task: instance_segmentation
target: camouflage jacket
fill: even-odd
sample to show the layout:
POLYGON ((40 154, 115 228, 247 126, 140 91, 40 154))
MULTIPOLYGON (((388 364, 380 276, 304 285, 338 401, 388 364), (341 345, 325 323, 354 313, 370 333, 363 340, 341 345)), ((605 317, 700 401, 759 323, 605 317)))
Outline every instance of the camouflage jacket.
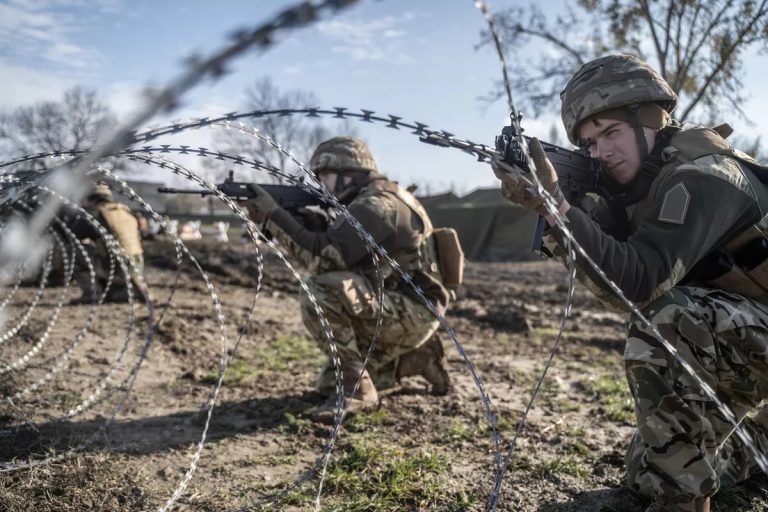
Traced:
MULTIPOLYGON (((126 256, 132 257, 142 255, 143 251, 138 225, 138 221, 128 207, 116 201, 103 201, 91 207, 86 208, 87 212, 103 225, 114 237, 121 247, 126 256)), ((102 238, 96 229, 83 219, 76 218, 71 228, 77 237, 81 239, 89 239, 97 244, 102 238)))
MULTIPOLYGON (((726 143, 710 129, 691 127, 678 132, 661 152, 663 165, 645 197, 627 208, 629 235, 624 241, 607 234, 593 218, 578 206, 571 207, 567 213, 568 226, 577 241, 630 301, 641 307, 657 298, 676 285, 691 279, 697 264, 756 223, 768 212, 768 187, 762 184, 750 168, 754 161, 742 153, 731 149, 728 155, 710 148, 714 139, 718 147, 727 147, 726 143)), ((577 258, 579 280, 607 305, 618 310, 627 309, 589 265, 577 258)), ((553 228, 545 243, 560 258, 564 257, 563 236, 558 228, 553 228)))
MULTIPOLYGON (((428 250, 427 238, 432 230, 429 220, 418 201, 395 183, 376 174, 367 180, 347 206, 349 212, 377 244, 381 245, 394 260, 413 277, 415 284, 421 287, 427 296, 440 307, 446 307, 449 294, 441 284, 433 251, 428 250)), ((267 226, 284 248, 312 273, 319 273, 337 270, 351 270, 362 274, 373 281, 375 277, 373 258, 355 227, 343 216, 338 216, 325 231, 317 232, 309 231, 285 210, 279 209, 271 215, 267 226)), ((401 285, 401 279, 389 265, 381 264, 380 270, 386 286, 391 289, 400 288, 408 295, 415 295, 409 288, 401 285)))

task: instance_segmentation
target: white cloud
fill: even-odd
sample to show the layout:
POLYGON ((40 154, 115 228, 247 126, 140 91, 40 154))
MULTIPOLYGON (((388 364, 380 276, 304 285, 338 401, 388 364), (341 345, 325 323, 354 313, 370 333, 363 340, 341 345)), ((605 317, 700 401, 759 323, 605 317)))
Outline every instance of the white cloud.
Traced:
POLYGON ((355 60, 362 61, 393 62, 402 64, 411 61, 405 56, 407 52, 403 51, 408 34, 404 26, 416 17, 409 11, 397 16, 386 16, 376 19, 366 20, 358 19, 348 20, 336 18, 318 23, 317 30, 322 36, 330 40, 331 52, 348 56, 355 60))
POLYGON ((13 77, 13 80, 0 80, 0 108, 12 108, 44 100, 59 99, 64 91, 69 87, 76 85, 76 80, 62 77, 52 80, 49 73, 22 66, 16 66, 0 60, 0 76, 7 77, 13 77))
MULTIPOLYGON (((0 5, 0 51, 4 56, 4 60, 16 63, 43 61, 43 66, 52 66, 62 69, 86 69, 100 64, 101 58, 98 50, 78 44, 76 37, 82 23, 78 16, 77 7, 84 6, 82 2, 62 0, 48 0, 28 1, 11 1, 0 5)), ((110 11, 114 9, 114 1, 103 1, 96 4, 95 10, 110 11)), ((89 5, 87 13, 92 14, 95 6, 89 5)))
POLYGON ((380 48, 357 46, 334 46, 330 48, 331 53, 339 54, 348 56, 355 60, 361 61, 365 60, 370 61, 378 61, 384 59, 386 56, 385 52, 380 48))

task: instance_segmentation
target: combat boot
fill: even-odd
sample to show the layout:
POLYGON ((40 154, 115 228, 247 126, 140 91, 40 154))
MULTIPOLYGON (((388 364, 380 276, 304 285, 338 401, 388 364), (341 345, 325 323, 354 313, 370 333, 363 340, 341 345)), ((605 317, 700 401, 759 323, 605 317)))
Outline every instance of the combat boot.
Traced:
POLYGON ((97 301, 102 293, 102 288, 97 279, 93 283, 93 289, 89 272, 75 272, 74 279, 77 283, 81 291, 81 295, 78 297, 73 299, 68 303, 71 305, 91 304, 97 301))
POLYGON ((705 497, 697 498, 693 503, 687 504, 674 504, 663 498, 657 498, 646 510, 646 512, 710 512, 710 497, 705 497))
POLYGON ((424 344, 400 357, 397 364, 396 377, 398 381, 408 376, 422 376, 432 385, 432 395, 446 395, 451 389, 450 379, 445 367, 446 362, 440 338, 435 332, 424 344))
MULTIPOLYGON (((351 362, 342 362, 341 366, 342 376, 342 383, 344 394, 344 405, 348 416, 364 410, 373 409, 379 405, 379 397, 375 386, 367 370, 363 367, 362 362, 355 361, 351 362), (354 387, 359 377, 360 381, 358 388, 354 392, 354 387)), ((311 412, 311 417, 316 421, 327 423, 332 423, 335 419, 337 413, 335 387, 333 393, 321 406, 311 412)), ((332 366, 329 372, 333 373, 332 366)), ((324 391, 328 391, 327 386, 324 391)))

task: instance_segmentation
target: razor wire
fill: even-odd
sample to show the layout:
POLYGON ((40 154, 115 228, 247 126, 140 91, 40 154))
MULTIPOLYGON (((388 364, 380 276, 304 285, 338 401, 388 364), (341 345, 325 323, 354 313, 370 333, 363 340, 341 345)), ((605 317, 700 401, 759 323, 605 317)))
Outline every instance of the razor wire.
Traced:
POLYGON ((11 339, 27 324, 36 307, 43 295, 53 263, 53 247, 48 249, 48 255, 43 266, 38 287, 33 297, 26 310, 23 314, 13 326, 3 332, 0 336, 0 346, 11 339))
MULTIPOLYGON (((10 403, 34 392, 52 379, 67 366, 70 357, 80 345, 87 334, 95 313, 95 308, 103 302, 109 290, 109 285, 114 277, 114 259, 110 257, 110 270, 104 290, 100 296, 96 295, 95 271, 90 257, 80 241, 74 235, 64 223, 57 219, 55 221, 58 225, 76 245, 88 269, 91 288, 94 298, 84 325, 76 335, 70 345, 66 347, 62 354, 53 360, 50 370, 34 382, 11 395, 3 398, 10 403)), ((97 230, 101 227, 96 220, 88 216, 87 212, 82 210, 86 220, 97 230)), ((110 254, 117 250, 116 241, 105 238, 110 254)), ((100 235, 106 235, 111 238, 108 233, 99 231, 100 235)), ((134 324, 132 316, 128 326, 130 327, 134 324)))
MULTIPOLYGON (((500 439, 496 430, 495 419, 491 409, 490 399, 485 391, 483 383, 476 373, 474 366, 444 318, 405 271, 378 245, 359 223, 337 200, 326 191, 317 177, 303 166, 289 151, 256 130, 239 123, 238 130, 265 141, 284 154, 300 167, 318 186, 322 187, 323 192, 308 186, 294 176, 285 174, 275 167, 237 155, 232 155, 219 151, 214 152, 202 147, 190 153, 197 156, 212 156, 218 159, 231 161, 235 165, 251 166, 251 168, 267 170, 270 174, 293 184, 334 206, 350 223, 357 230, 367 247, 376 250, 417 294, 430 311, 439 321, 453 341, 471 374, 483 400, 495 450, 494 460, 498 468, 500 457, 499 449, 500 439)), ((150 153, 154 152, 190 154, 188 146, 174 147, 170 145, 161 145, 157 147, 145 146, 136 152, 150 153)), ((341 407, 337 400, 337 407, 344 415, 335 419, 330 449, 335 441, 335 437, 346 413, 346 408, 341 407)), ((371 111, 364 111, 360 115, 371 122, 379 118, 371 111)), ((231 128, 231 124, 214 119, 209 122, 231 128)), ((421 123, 416 123, 422 126, 422 134, 438 133, 428 129, 421 123)), ((196 121, 183 128, 175 128, 176 133, 200 123, 196 121)), ((372 342, 366 357, 366 364, 374 346, 372 342)), ((327 458, 325 454, 321 458, 323 465, 327 464, 327 458)), ((172 164, 160 163, 160 167, 167 168, 172 164)), ((315 110, 310 117, 314 117, 319 113, 315 110)), ((336 374, 338 385, 340 381, 340 374, 336 374)), ((501 484, 496 476, 496 486, 501 484)), ((131 158, 140 159, 135 153, 131 158)), ((390 124, 395 116, 389 116, 390 124)), ((355 387, 359 386, 360 379, 358 378, 355 387)), ((162 132, 163 128, 156 130, 162 132)), ((198 182, 202 186, 209 187, 198 182)))
MULTIPOLYGON (((347 408, 343 401, 344 391, 341 383, 343 376, 340 369, 340 363, 334 337, 330 325, 311 291, 306 287, 298 273, 271 241, 266 239, 249 217, 229 198, 216 189, 215 185, 204 180, 184 167, 166 159, 154 159, 140 155, 127 153, 129 158, 149 164, 153 164, 184 177, 211 192, 237 215, 247 228, 250 235, 255 242, 256 237, 265 242, 298 281, 312 303, 324 329, 324 334, 331 348, 331 358, 336 371, 337 398, 336 403, 337 414, 334 420, 334 426, 321 456, 310 470, 280 492, 267 498, 260 503, 260 507, 279 499, 308 480, 320 469, 320 473, 324 474, 332 450, 335 445, 347 408)), ((364 368, 374 348, 379 334, 383 309, 383 280, 377 278, 378 315, 373 338, 363 365, 364 368)), ((291 175, 286 175, 276 168, 253 160, 252 167, 266 169, 271 175, 285 179, 292 179, 291 175)), ((296 183, 322 199, 329 192, 322 193, 297 181, 296 183)), ((259 266, 256 295, 259 293, 261 280, 261 259, 259 259, 259 266)), ((372 254, 377 275, 379 275, 379 264, 375 254, 372 254)), ((362 371, 356 380, 354 391, 359 387, 362 376, 362 371)), ((223 369, 237 351, 235 346, 223 369)), ((151 148, 142 148, 143 153, 153 152, 151 148)), ((225 375, 222 370, 220 380, 225 375)), ((169 152, 165 148, 162 152, 169 152)), ((213 407, 214 401, 209 406, 213 407)))
MULTIPOLYGON (((12 370, 17 370, 25 367, 28 362, 37 354, 46 343, 53 327, 57 321, 67 295, 68 289, 66 285, 59 293, 59 298, 43 331, 38 341, 23 355, 11 362, 0 366, 0 378, 6 373, 12 370)), ((65 282, 70 283, 75 267, 75 255, 73 249, 71 258, 66 257, 66 250, 60 238, 56 235, 55 242, 60 249, 65 266, 65 282)), ((52 264, 53 248, 50 249, 49 254, 44 266, 43 273, 47 276, 50 272, 52 264)))
MULTIPOLYGON (((495 460, 497 467, 501 458, 498 450, 499 444, 499 439, 495 427, 495 419, 490 409, 490 400, 485 393, 483 385, 479 378, 475 373, 473 364, 468 359, 461 346, 455 338, 455 335, 438 312, 431 307, 433 314, 437 314, 443 326, 447 328, 449 334, 458 346, 460 353, 465 360, 473 376, 476 385, 484 396, 484 404, 486 408, 493 439, 496 450, 495 460)), ((360 114, 354 113, 350 113, 352 117, 358 117, 364 121, 371 122, 384 120, 393 125, 397 124, 414 129, 413 133, 425 137, 430 137, 434 139, 436 134, 444 138, 448 138, 451 136, 446 132, 438 132, 428 129, 427 125, 420 123, 416 123, 412 125, 405 123, 399 123, 395 116, 389 116, 387 119, 376 116, 374 112, 362 110, 360 114)), ((199 148, 194 152, 199 156, 215 156, 220 159, 225 159, 229 156, 236 165, 245 161, 240 157, 232 157, 219 152, 210 152, 205 148, 199 148)), ((40 158, 44 156, 50 156, 75 155, 79 152, 56 152, 49 154, 40 154, 6 163, 2 165, 9 165, 22 162, 31 159, 40 158)), ((174 125, 170 130, 177 132, 187 128, 199 127, 201 124, 201 119, 194 122, 189 123, 183 128, 174 125)), ((470 150, 477 145, 458 140, 452 143, 461 148, 470 150)), ((345 109, 336 108, 331 112, 336 117, 343 117, 345 109)), ((161 135, 163 130, 159 129, 148 133, 148 138, 161 135)), ((166 145, 162 145, 156 150, 164 152, 172 151, 171 147, 166 145)), ((177 151, 182 154, 188 153, 188 147, 181 146, 177 151)), ((155 148, 145 146, 139 151, 148 152, 152 152, 155 148)), ((311 108, 305 111, 311 118, 317 114, 311 108)), ((264 168, 264 166, 254 162, 248 164, 255 168, 264 168)), ((390 260, 390 264, 395 263, 394 267, 403 275, 403 272, 396 263, 390 260)), ((272 145, 281 151, 286 152, 284 148, 272 142, 272 145)), ((337 416, 335 431, 338 431, 341 422, 337 416)), ((367 245, 375 244, 368 234, 367 245)), ((219 120, 215 118, 213 119, 206 119, 206 124, 219 120)), ((424 301, 425 299, 423 293, 420 289, 416 289, 424 301)), ((282 175, 283 179, 291 180, 290 176, 282 175)), ((327 455, 321 458, 322 462, 327 462, 327 455)), ((284 116, 284 110, 270 113, 279 113, 284 116)), ((357 225, 355 229, 362 230, 362 226, 357 225)), ((279 172, 279 170, 272 168, 271 171, 275 172, 279 172)), ((403 280, 411 281, 406 275, 403 280)), ((345 415, 344 408, 338 409, 345 415)), ((304 169, 313 178, 315 176, 304 169)), ((245 131, 245 127, 241 126, 240 129, 245 131)), ((337 382, 341 376, 337 374, 337 382)), ((246 115, 253 116, 253 112, 246 115)), ((412 281, 408 283, 414 287, 412 281)), ((159 167, 165 167, 162 163, 159 167)), ((355 219, 353 224, 358 223, 355 219)), ((333 448, 331 444, 328 448, 333 448)), ((311 187, 308 191, 312 192, 311 187)), ((233 116, 224 116, 230 118, 233 116)), ((383 251, 380 247, 378 250, 383 251)), ((317 191, 313 192, 317 195, 317 191)), ((294 160, 292 156, 288 155, 294 160)))
MULTIPOLYGON (((80 345, 87 334, 95 313, 95 308, 103 302, 109 290, 107 285, 100 296, 96 296, 95 273, 91 259, 83 245, 63 222, 56 219, 59 228, 76 244, 87 267, 91 281, 91 288, 94 300, 90 307, 89 313, 83 326, 78 332, 70 345, 66 347, 62 354, 54 359, 50 370, 32 384, 25 387, 10 396, 4 397, 7 402, 12 402, 34 392, 56 376, 59 372, 65 368, 70 357, 80 345)), ((83 214, 87 222, 92 223, 91 226, 98 230, 100 235, 106 235, 104 239, 111 252, 119 250, 116 242, 93 217, 81 209, 79 213, 83 214)), ((129 343, 134 322, 133 304, 128 303, 131 308, 131 313, 128 324, 125 345, 129 343)), ((68 205, 74 208, 81 208, 74 205, 68 205)), ((64 417, 72 416, 71 412, 64 417)), ((39 189, 45 190, 44 186, 39 189)))
MULTIPOLYGON (((161 510, 165 510, 171 506, 183 492, 195 470, 206 435, 211 416, 212 408, 221 385, 221 378, 223 378, 223 369, 220 379, 213 393, 213 397, 207 407, 208 413, 201 441, 198 446, 189 469, 169 500, 161 510)), ((222 333, 222 357, 226 357, 227 348, 225 323, 221 311, 216 294, 207 276, 191 254, 186 253, 196 265, 206 281, 217 309, 217 316, 222 333)), ((105 430, 119 412, 116 408, 111 418, 103 424, 99 431, 88 439, 66 453, 51 457, 42 461, 35 461, 33 465, 40 465, 58 460, 84 448, 93 441, 98 433, 105 430)), ((158 215, 142 200, 135 193, 127 184, 115 176, 111 175, 109 177, 118 182, 122 186, 122 191, 135 200, 137 199, 147 211, 154 215, 155 219, 164 223, 163 219, 158 215)), ((138 371, 138 366, 144 357, 149 344, 145 344, 144 350, 137 363, 132 370, 129 378, 134 378, 138 371)), ((95 394, 92 394, 84 403, 68 412, 67 416, 80 411, 92 401, 95 394)), ((12 468, 6 466, 6 470, 27 467, 31 464, 18 464, 12 468)), ((99 388, 103 389, 106 384, 107 379, 114 369, 114 365, 99 388)), ((103 174, 110 174, 105 169, 99 169, 103 174)), ((120 359, 126 351, 122 350, 120 359)), ((176 241, 183 246, 177 237, 176 241)), ((89 217, 89 221, 96 221, 89 217)), ((80 210, 88 216, 87 212, 80 210)), ((154 330, 150 328, 150 334, 154 330)))
MULTIPOLYGON (((0 311, 4 310, 8 304, 13 298, 18 291, 20 286, 24 279, 25 270, 25 266, 23 264, 19 266, 18 272, 18 276, 15 281, 13 286, 5 295, 3 299, 0 303, 0 311)), ((2 226, 0 226, 0 231, 2 230, 2 226)))
MULTIPOLYGON (((178 499, 189 482, 197 466, 206 436, 216 398, 223 381, 224 373, 228 364, 237 352, 235 347, 228 357, 227 350, 226 338, 223 338, 222 354, 227 359, 223 360, 219 378, 208 402, 204 407, 207 414, 204 430, 191 464, 185 476, 167 503, 161 510, 166 510, 178 499)), ((193 173, 174 163, 162 160, 158 161, 151 161, 147 158, 147 163, 154 163, 163 168, 170 168, 174 173, 183 175, 190 180, 218 195, 220 200, 226 203, 251 229, 251 237, 258 230, 252 222, 230 199, 219 192, 214 186, 193 173)), ((162 221, 158 214, 154 211, 119 178, 100 168, 102 174, 107 174, 111 179, 119 182, 123 192, 127 191, 131 199, 141 203, 142 207, 156 219, 162 221)), ((343 419, 343 414, 337 421, 336 427, 320 461, 326 461, 333 447, 335 439, 343 419)), ((316 468, 312 468, 305 477, 289 488, 276 496, 282 495, 309 478, 316 468)), ((317 305, 319 314, 324 316, 313 296, 312 301, 317 305)), ((333 344, 333 336, 329 326, 328 334, 333 344)), ((300 280, 298 273, 291 268, 294 276, 300 280)), ((208 281, 209 288, 214 295, 212 285, 208 281)), ((216 306, 219 314, 221 306, 216 306)), ((268 242, 273 250, 277 249, 268 242)), ((139 156, 134 158, 139 160, 143 159, 139 156)), ((288 264, 287 260, 283 259, 284 263, 288 264)), ((259 236, 263 238, 259 231, 259 236)), ((223 316, 219 319, 223 321, 223 316)))

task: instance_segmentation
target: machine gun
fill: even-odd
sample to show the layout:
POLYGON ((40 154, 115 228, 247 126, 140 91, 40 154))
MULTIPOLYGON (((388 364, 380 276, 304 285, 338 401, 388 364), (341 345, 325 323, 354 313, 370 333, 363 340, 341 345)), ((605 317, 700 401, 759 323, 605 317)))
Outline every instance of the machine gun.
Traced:
MULTIPOLYGON (((541 145, 554 168, 558 176, 558 183, 567 201, 571 204, 578 205, 586 193, 597 190, 598 170, 598 164, 596 160, 589 157, 586 151, 574 151, 541 141, 541 145)), ((521 140, 525 139, 527 145, 529 138, 522 136, 522 130, 519 126, 520 117, 513 117, 510 126, 504 126, 500 135, 496 136, 495 146, 505 162, 530 172, 526 153, 521 146, 521 140)), ((539 217, 533 240, 533 249, 538 252, 541 248, 543 232, 547 224, 543 217, 539 217)))

